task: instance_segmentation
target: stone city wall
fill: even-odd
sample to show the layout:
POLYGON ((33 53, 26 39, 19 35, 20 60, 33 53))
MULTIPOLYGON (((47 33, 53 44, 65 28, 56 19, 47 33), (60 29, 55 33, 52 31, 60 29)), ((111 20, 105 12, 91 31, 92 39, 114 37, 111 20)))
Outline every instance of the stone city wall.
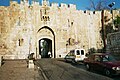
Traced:
POLYGON ((120 32, 114 32, 116 33, 112 33, 108 34, 107 39, 107 52, 112 54, 113 55, 117 58, 120 59, 120 44, 119 46, 120 42, 120 32))
POLYGON ((53 57, 58 58, 66 54, 69 50, 77 48, 84 48, 87 52, 90 48, 101 49, 103 48, 103 43, 100 32, 101 28, 101 12, 99 11, 88 11, 76 10, 76 5, 72 4, 68 5, 63 3, 62 2, 60 7, 57 3, 52 3, 50 7, 49 5, 45 6, 44 4, 40 5, 39 4, 38 2, 34 2, 30 5, 26 2, 21 2, 21 4, 17 4, 16 2, 12 1, 9 7, 0 7, 0 13, 3 15, 0 15, 0 46, 1 46, 0 50, 0 54, 5 56, 6 58, 19 59, 26 59, 30 53, 35 53, 35 57, 38 58, 39 56, 39 40, 45 38, 52 40, 52 47, 53 57))

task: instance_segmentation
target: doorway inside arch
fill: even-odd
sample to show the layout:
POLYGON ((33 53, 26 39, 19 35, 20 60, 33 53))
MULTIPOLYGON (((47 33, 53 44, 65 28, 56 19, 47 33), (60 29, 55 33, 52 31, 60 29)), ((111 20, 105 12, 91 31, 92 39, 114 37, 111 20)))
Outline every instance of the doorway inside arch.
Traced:
POLYGON ((42 38, 44 39, 39 40, 39 53, 41 56, 41 58, 51 58, 52 55, 52 40, 46 38, 42 38), (50 52, 51 54, 51 56, 50 56, 48 52, 50 52))

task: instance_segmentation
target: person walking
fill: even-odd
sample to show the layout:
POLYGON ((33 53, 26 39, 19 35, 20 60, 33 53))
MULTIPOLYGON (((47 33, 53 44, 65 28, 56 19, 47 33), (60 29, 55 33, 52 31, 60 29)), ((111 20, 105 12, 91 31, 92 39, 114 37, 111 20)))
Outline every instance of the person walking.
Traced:
POLYGON ((48 53, 50 59, 52 57, 51 54, 50 50, 48 53))

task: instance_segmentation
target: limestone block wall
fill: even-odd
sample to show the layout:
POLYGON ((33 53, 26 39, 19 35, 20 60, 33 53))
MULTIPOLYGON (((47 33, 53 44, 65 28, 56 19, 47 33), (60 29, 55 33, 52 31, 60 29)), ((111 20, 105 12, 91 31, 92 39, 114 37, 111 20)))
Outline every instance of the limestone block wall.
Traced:
POLYGON ((19 12, 19 7, 18 6, 20 5, 16 4, 16 2, 11 3, 11 6, 7 7, 1 6, 0 8, 1 12, 0 21, 1 22, 0 25, 0 31, 1 29, 0 34, 0 45, 1 53, 0 51, 1 55, 12 54, 12 51, 14 51, 15 44, 14 43, 14 39, 11 37, 9 36, 13 36, 16 34, 12 35, 10 34, 12 30, 15 26, 17 24, 19 12), (13 39, 10 39, 11 38, 13 39))
MULTIPOLYGON (((11 17, 6 17, 5 20, 7 20, 7 18, 11 18, 8 21, 10 25, 10 29, 6 40, 4 39, 8 44, 9 51, 13 53, 10 53, 17 56, 14 58, 27 58, 27 56, 29 53, 36 52, 37 42, 38 42, 37 40, 41 34, 43 34, 42 36, 50 34, 48 33, 44 33, 44 32, 37 36, 37 31, 41 28, 45 26, 47 26, 51 28, 54 31, 55 35, 55 42, 56 48, 55 46, 56 52, 56 57, 58 57, 63 53, 71 49, 78 48, 83 48, 83 47, 87 49, 94 46, 91 46, 87 42, 89 38, 88 35, 88 28, 87 28, 89 21, 88 19, 90 14, 89 13, 85 13, 82 11, 78 11, 76 10, 76 6, 71 4, 69 6, 65 4, 62 3, 60 7, 55 7, 59 5, 53 3, 52 7, 48 6, 47 10, 47 14, 44 16, 49 16, 50 20, 51 21, 46 21, 46 22, 42 20, 41 19, 44 14, 45 9, 43 6, 39 6, 38 3, 34 3, 31 7, 27 2, 21 2, 21 4, 20 5, 16 4, 18 3, 12 2, 10 8, 12 7, 13 11, 11 17), (69 38, 70 38, 74 39, 76 43, 79 42, 77 45, 67 45, 68 49, 66 49, 66 45, 69 38), (90 46, 88 48, 88 44, 90 46), (81 17, 78 17, 79 16, 81 17)), ((94 43, 95 37, 94 40, 91 40, 95 47, 96 44, 94 43)), ((95 33, 92 33, 91 32, 90 36, 93 34, 95 33)), ((8 10, 8 13, 10 13, 10 10, 8 10)), ((94 26, 91 27, 94 28, 94 26)), ((91 31, 92 32, 92 28, 91 31)))
POLYGON ((58 11, 56 10, 55 9, 56 13, 56 14, 54 13, 55 15, 58 14, 59 15, 56 22, 56 24, 58 20, 60 25, 59 26, 59 27, 61 31, 60 30, 59 36, 57 36, 59 40, 57 40, 58 42, 57 41, 58 47, 58 52, 56 53, 63 53, 72 49, 79 48, 85 48, 87 53, 88 49, 93 48, 93 47, 97 49, 101 49, 103 46, 102 40, 99 32, 101 27, 100 24, 101 26, 101 12, 97 12, 93 14, 94 13, 89 11, 85 13, 83 12, 85 11, 78 11, 74 9, 72 10, 68 8, 69 9, 65 8, 63 9, 58 9, 58 11), (69 49, 66 49, 66 45, 69 38, 73 38, 77 44, 72 45, 68 45, 67 48, 69 49), (60 48, 59 43, 61 46, 61 42, 63 42, 63 46, 61 47, 60 48), (62 37, 63 39, 64 40, 60 40, 59 37, 62 37), (61 19, 60 22, 59 19, 60 19, 61 19), (61 33, 62 35, 62 36, 60 35, 61 33), (63 33, 68 33, 66 34, 63 33), (62 52, 59 51, 61 50, 62 52), (67 37, 64 37, 65 36, 67 37))
POLYGON ((119 46, 120 42, 120 32, 114 32, 116 33, 112 33, 108 34, 107 39, 107 51, 106 49, 107 52, 112 54, 113 55, 118 59, 120 59, 120 44, 119 46))
POLYGON ((28 2, 21 2, 21 4, 17 4, 16 2, 12 1, 10 6, 8 7, 0 7, 0 13, 3 15, 0 15, 0 45, 2 45, 6 46, 6 49, 0 48, 0 53, 1 55, 5 55, 5 58, 20 59, 26 59, 30 53, 35 53, 35 57, 38 58, 39 54, 39 40, 43 38, 48 38, 52 40, 52 49, 55 55, 53 55, 57 58, 58 58, 66 54, 69 50, 77 48, 83 48, 87 51, 86 52, 91 48, 101 49, 103 48, 103 44, 100 33, 101 27, 101 12, 99 11, 86 11, 76 10, 76 5, 72 4, 66 5, 68 4, 61 3, 59 7, 58 3, 52 3, 51 6, 47 3, 48 5, 45 6, 44 4, 40 5, 39 4, 38 2, 32 2, 32 4, 30 6, 28 2), (72 44, 68 44, 70 39, 73 41, 72 44))

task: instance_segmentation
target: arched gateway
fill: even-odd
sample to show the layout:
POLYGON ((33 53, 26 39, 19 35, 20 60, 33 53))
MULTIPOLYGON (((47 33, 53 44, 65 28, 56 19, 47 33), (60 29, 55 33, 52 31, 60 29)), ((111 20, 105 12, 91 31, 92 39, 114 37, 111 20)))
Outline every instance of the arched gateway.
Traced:
POLYGON ((48 52, 50 51, 53 59, 54 58, 56 57, 55 52, 55 36, 54 32, 50 27, 46 26, 45 26, 41 28, 37 31, 37 59, 40 55, 41 58, 49 58, 49 56, 48 52))

